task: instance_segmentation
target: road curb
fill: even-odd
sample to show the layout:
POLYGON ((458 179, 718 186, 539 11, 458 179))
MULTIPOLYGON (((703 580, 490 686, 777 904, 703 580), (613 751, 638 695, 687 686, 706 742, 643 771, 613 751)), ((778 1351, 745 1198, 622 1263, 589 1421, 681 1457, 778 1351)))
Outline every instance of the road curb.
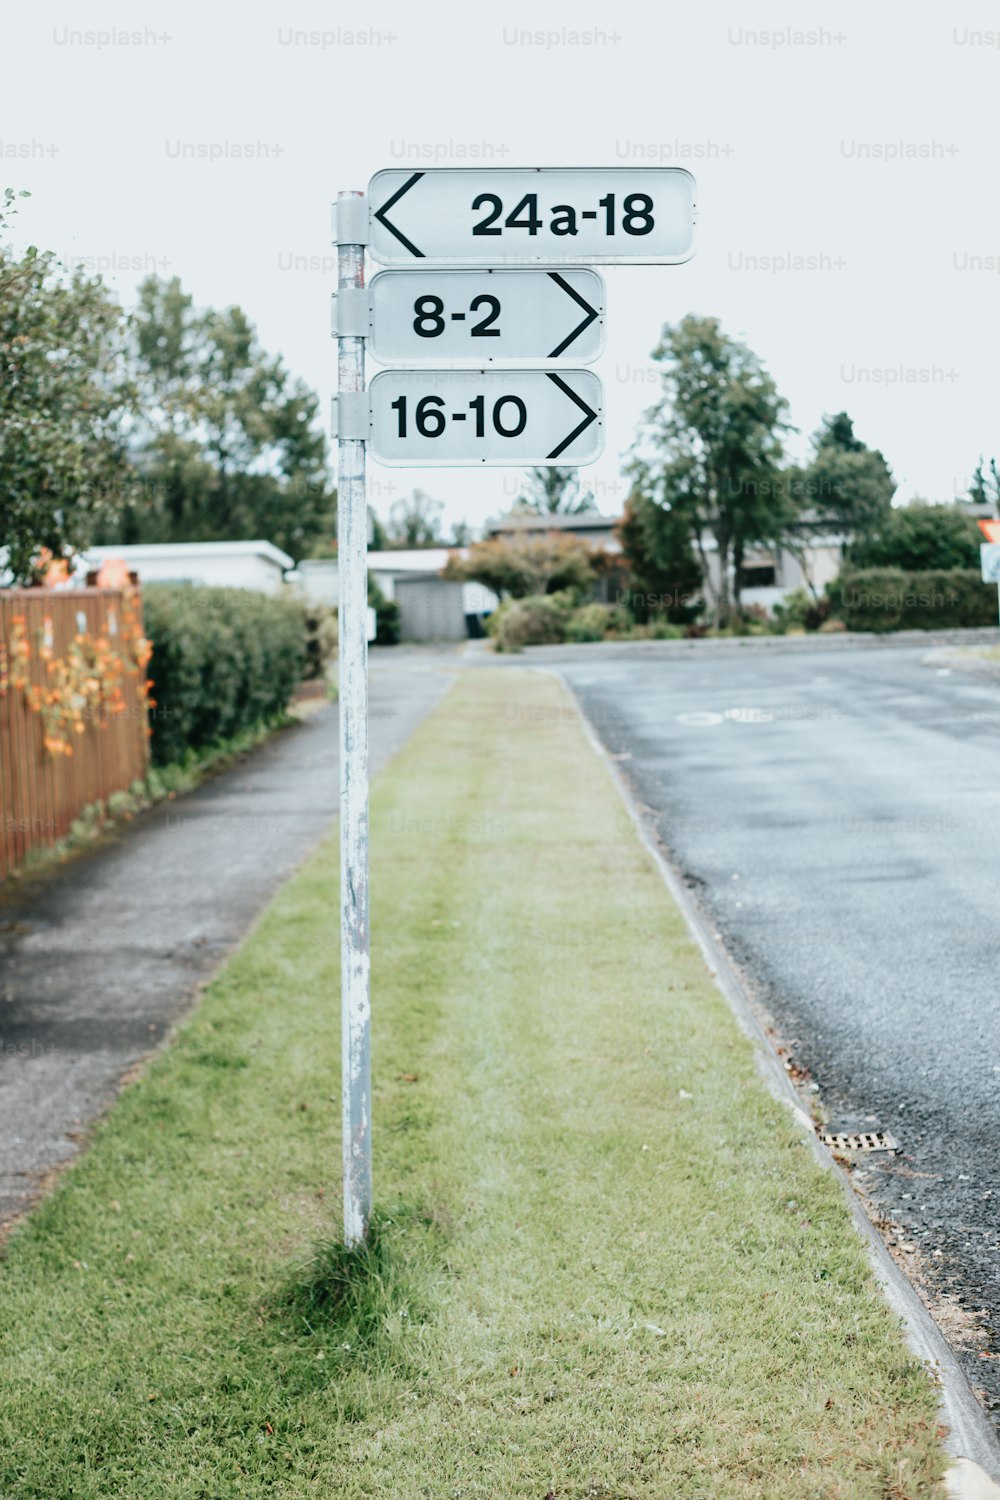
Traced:
POLYGON ((865 1242, 875 1277, 889 1303, 903 1323, 909 1348, 933 1373, 939 1385, 941 1418, 950 1431, 944 1447, 957 1461, 948 1476, 949 1494, 969 1500, 1000 1494, 993 1481, 1000 1481, 1000 1442, 986 1413, 978 1402, 954 1354, 913 1287, 896 1264, 864 1210, 849 1177, 817 1135, 741 981, 711 923, 656 840, 651 824, 640 812, 626 776, 606 750, 573 689, 555 668, 538 666, 534 669, 558 678, 576 710, 591 748, 609 771, 631 821, 704 956, 712 976, 745 1034, 751 1039, 760 1072, 773 1095, 790 1108, 820 1166, 838 1177, 855 1228, 865 1242))
POLYGON ((800 635, 686 638, 678 640, 606 640, 586 643, 566 643, 556 646, 529 646, 524 648, 530 665, 532 657, 540 665, 553 654, 571 649, 590 654, 603 659, 622 657, 682 658, 701 653, 724 655, 744 652, 789 653, 911 648, 918 647, 927 649, 1000 644, 1000 627, 963 628, 885 632, 842 632, 825 634, 814 632, 800 635))

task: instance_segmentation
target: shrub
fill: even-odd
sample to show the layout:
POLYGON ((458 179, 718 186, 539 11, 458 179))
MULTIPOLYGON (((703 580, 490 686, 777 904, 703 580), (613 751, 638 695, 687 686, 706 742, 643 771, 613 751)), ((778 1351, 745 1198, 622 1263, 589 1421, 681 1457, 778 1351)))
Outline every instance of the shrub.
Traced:
POLYGON ((575 642, 588 642, 604 640, 608 635, 619 635, 627 631, 632 623, 629 614, 620 604, 590 603, 572 612, 566 626, 566 639, 575 642))
POLYGON ((333 608, 310 602, 304 606, 306 663, 304 675, 308 680, 322 679, 326 674, 327 665, 337 654, 339 638, 337 611, 333 608))
POLYGON ((401 634, 400 613, 398 603, 387 598, 373 575, 369 573, 368 578, 367 597, 368 605, 376 610, 376 645, 394 645, 399 643, 401 634))
POLYGON ((684 638, 686 634, 686 628, 668 621, 653 621, 650 626, 651 638, 655 640, 675 640, 684 638))
POLYGON ((831 604, 828 598, 816 599, 805 587, 799 587, 791 592, 783 599, 775 603, 773 610, 774 619, 780 633, 792 631, 815 631, 820 629, 830 613, 831 604))
POLYGON ((500 651, 520 651, 525 645, 542 644, 558 644, 566 638, 567 611, 549 597, 535 596, 522 599, 504 601, 487 621, 487 629, 500 651))
POLYGON ((152 583, 143 590, 145 632, 154 647, 149 669, 155 706, 151 714, 153 764, 161 765, 183 760, 189 751, 211 746, 275 717, 283 711, 303 673, 306 659, 302 604, 291 599, 273 598, 242 589, 152 583))
POLYGON ((982 537, 974 518, 956 506, 917 503, 891 510, 873 537, 852 543, 848 553, 851 569, 890 568, 913 572, 978 569, 982 537))
POLYGON ((986 626, 996 624, 997 604, 995 589, 982 583, 979 573, 969 569, 911 572, 890 568, 873 568, 845 572, 827 588, 833 614, 844 621, 849 629, 882 632, 900 629, 924 629, 986 626))
POLYGON ((579 537, 555 531, 546 533, 522 531, 473 543, 464 559, 454 553, 443 571, 446 578, 477 581, 498 593, 520 599, 537 597, 564 588, 588 589, 595 579, 595 564, 600 565, 602 557, 579 537))

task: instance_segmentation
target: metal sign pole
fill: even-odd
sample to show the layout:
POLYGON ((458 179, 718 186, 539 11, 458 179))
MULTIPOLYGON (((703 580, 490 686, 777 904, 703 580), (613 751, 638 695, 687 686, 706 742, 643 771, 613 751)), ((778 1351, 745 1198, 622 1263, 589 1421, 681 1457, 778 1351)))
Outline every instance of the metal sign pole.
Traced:
MULTIPOLYGON (((340 746, 340 851, 343 1162, 345 1243, 350 1247, 365 1241, 372 1208, 368 823, 367 555, 367 517, 364 440, 338 437, 339 694, 340 746)), ((362 337, 338 337, 338 393, 364 392, 366 347, 362 337)), ((343 290, 364 288, 364 245, 338 243, 338 289, 343 290)), ((345 219, 361 194, 341 191, 337 198, 345 219)))
POLYGON ((604 449, 603 390, 599 378, 586 369, 563 368, 564 355, 587 363, 603 348, 604 286, 589 264, 679 264, 694 253, 694 177, 682 168, 428 169, 420 171, 389 169, 376 173, 365 193, 339 192, 337 202, 338 289, 332 328, 338 340, 337 442, 340 629, 340 823, 344 1237, 349 1248, 365 1242, 372 1210, 368 836, 366 443, 373 461, 392 466, 514 466, 593 463, 604 449), (373 338, 373 356, 390 366, 408 360, 418 368, 385 369, 365 388, 365 337, 373 338), (364 289, 365 246, 374 260, 392 269, 364 289))

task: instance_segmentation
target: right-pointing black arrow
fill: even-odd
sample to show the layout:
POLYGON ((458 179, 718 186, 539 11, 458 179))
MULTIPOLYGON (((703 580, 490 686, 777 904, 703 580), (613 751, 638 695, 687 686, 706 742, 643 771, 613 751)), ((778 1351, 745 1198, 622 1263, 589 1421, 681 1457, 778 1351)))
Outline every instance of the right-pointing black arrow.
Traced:
POLYGON ((586 414, 578 426, 546 457, 546 461, 555 460, 581 435, 598 416, 598 412, 590 407, 564 380, 554 373, 546 372, 550 380, 586 414))
POLYGON ((388 211, 422 178, 424 172, 415 172, 382 207, 374 213, 374 217, 401 243, 416 257, 425 258, 424 253, 415 246, 396 226, 389 222, 387 215, 388 211))
POLYGON ((548 272, 549 277, 581 307, 585 310, 587 315, 580 324, 571 331, 564 340, 553 349, 547 357, 556 358, 566 350, 577 338, 598 316, 598 310, 592 307, 560 274, 553 272, 548 272))

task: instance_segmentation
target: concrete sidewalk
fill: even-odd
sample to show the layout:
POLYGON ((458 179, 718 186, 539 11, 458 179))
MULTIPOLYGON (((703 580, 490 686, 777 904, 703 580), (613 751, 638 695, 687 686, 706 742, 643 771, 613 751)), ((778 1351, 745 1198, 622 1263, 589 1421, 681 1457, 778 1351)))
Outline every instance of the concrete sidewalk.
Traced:
MULTIPOLYGON (((27 881, 0 899, 0 1227, 24 1211, 45 1187, 50 1174, 72 1156, 91 1122, 111 1102, 125 1073, 156 1046, 224 956, 239 942, 274 892, 328 831, 338 804, 338 712, 333 704, 285 731, 190 794, 164 803, 122 830, 111 843, 40 880, 27 881)), ((459 657, 455 651, 397 647, 371 656, 370 767, 376 773, 444 693, 459 657)), ((336 941, 338 916, 331 891, 330 935, 336 941)))

